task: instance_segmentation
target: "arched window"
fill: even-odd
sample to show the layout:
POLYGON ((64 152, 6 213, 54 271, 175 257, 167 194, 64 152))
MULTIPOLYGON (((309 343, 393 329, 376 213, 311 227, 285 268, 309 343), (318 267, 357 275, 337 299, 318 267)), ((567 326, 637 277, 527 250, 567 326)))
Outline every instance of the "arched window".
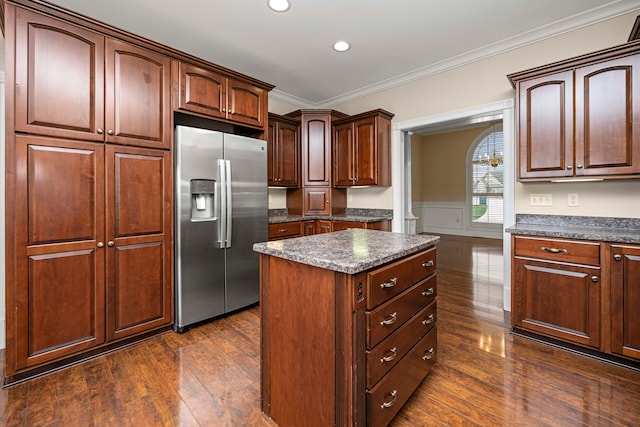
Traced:
POLYGON ((503 154, 504 150, 502 124, 499 122, 494 124, 479 136, 469 149, 468 158, 469 193, 471 213, 471 225, 503 224, 503 198, 504 176, 503 154))

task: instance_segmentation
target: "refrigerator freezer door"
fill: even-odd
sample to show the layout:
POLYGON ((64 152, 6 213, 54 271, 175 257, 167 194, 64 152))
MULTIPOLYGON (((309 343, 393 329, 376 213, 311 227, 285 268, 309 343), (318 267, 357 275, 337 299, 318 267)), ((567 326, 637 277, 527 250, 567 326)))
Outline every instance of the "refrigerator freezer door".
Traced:
POLYGON ((225 313, 225 251, 216 247, 219 217, 220 193, 217 160, 223 158, 223 133, 180 126, 176 126, 175 158, 176 200, 176 260, 175 264, 176 310, 176 329, 180 330, 189 325, 225 313), (202 190, 202 183, 215 181, 213 197, 210 189, 202 190), (193 217, 207 211, 212 212, 205 218, 193 217), (205 203, 205 210, 199 209, 197 204, 205 203), (207 202, 214 203, 214 207, 206 206, 207 202), (193 180, 199 185, 192 185, 193 180))
POLYGON ((231 163, 232 218, 230 243, 226 250, 227 274, 226 311, 232 311, 259 301, 259 257, 252 249, 254 243, 267 241, 268 217, 266 141, 233 135, 224 134, 225 159, 231 163))

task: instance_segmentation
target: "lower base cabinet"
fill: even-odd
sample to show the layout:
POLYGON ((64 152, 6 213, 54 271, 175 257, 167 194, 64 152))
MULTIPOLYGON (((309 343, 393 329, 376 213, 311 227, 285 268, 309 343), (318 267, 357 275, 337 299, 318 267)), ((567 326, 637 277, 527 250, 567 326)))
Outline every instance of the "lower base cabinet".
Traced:
POLYGON ((611 245, 611 314, 612 328, 611 345, 613 353, 640 361, 640 246, 620 245, 611 245))
POLYGON ((522 236, 512 236, 512 245, 514 249, 512 276, 512 326, 516 332, 532 333, 553 339, 555 343, 565 343, 575 349, 584 348, 586 353, 626 359, 633 363, 640 360, 640 246, 604 242, 522 236))
POLYGON ((7 347, 16 350, 7 352, 6 375, 10 383, 12 376, 123 339, 148 332, 171 324, 173 309, 172 264, 172 168, 170 151, 109 145, 87 142, 18 135, 16 139, 16 261, 15 286, 8 287, 7 311, 16 314, 8 320, 7 347))
POLYGON ((280 426, 387 426, 428 373, 437 359, 437 324, 436 247, 428 249, 371 270, 351 275, 261 254, 261 302, 262 312, 261 395, 262 411, 280 426))

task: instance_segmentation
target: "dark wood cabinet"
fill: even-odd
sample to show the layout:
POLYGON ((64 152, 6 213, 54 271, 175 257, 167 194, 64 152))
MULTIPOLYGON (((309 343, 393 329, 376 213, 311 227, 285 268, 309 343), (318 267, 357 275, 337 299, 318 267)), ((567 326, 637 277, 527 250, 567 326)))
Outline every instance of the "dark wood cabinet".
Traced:
POLYGON ((272 186, 299 188, 301 183, 300 174, 300 127, 297 121, 288 119, 274 114, 269 114, 268 153, 268 184, 272 186))
POLYGON ((267 101, 268 91, 262 88, 235 79, 218 71, 180 61, 174 61, 174 78, 178 93, 176 97, 177 104, 176 108, 208 116, 257 127, 263 127, 267 121, 267 101))
POLYGON ((10 372, 38 366, 86 351, 109 342, 169 325, 172 321, 173 304, 171 231, 172 227, 172 202, 171 157, 169 151, 99 144, 37 136, 17 135, 16 140, 16 167, 22 172, 16 183, 16 207, 25 214, 17 216, 18 275, 16 279, 16 362, 10 372))
POLYGON ((514 247, 512 303, 512 322, 513 326, 578 344, 600 349, 601 345, 601 302, 603 297, 601 277, 600 256, 601 245, 598 243, 524 237, 516 236, 513 241, 514 247))
POLYGON ((15 342, 8 340, 7 374, 36 366, 95 347, 105 342, 105 247, 99 244, 105 240, 104 191, 104 145, 68 140, 54 140, 46 137, 17 135, 15 140, 17 177, 15 198, 16 204, 16 286, 8 288, 9 294, 15 292, 14 298, 7 300, 7 313, 15 313, 15 326, 10 318, 9 327, 14 326, 14 330, 8 330, 8 337, 15 336, 15 342))
POLYGON ((107 260, 106 264, 107 304, 107 340, 117 340, 169 325, 173 322, 173 289, 172 285, 173 269, 172 233, 173 221, 173 186, 171 153, 167 151, 129 147, 107 146, 106 153, 106 244, 107 260))
POLYGON ((332 231, 338 231, 351 228, 360 228, 385 231, 390 231, 391 225, 390 220, 386 220, 370 222, 351 221, 333 220, 332 223, 332 231))
POLYGON ((303 186, 308 187, 312 186, 327 187, 331 187, 331 117, 329 113, 305 113, 302 117, 302 155, 304 163, 303 172, 303 186))
POLYGON ((172 134, 171 110, 170 106, 171 64, 168 57, 118 40, 106 39, 106 73, 105 77, 106 111, 105 123, 106 129, 105 142, 155 148, 171 148, 172 134))
POLYGON ((293 221, 295 222, 277 223, 269 224, 268 229, 268 240, 279 240, 288 238, 299 237, 303 235, 303 222, 299 221, 293 221))
POLYGON ((104 130, 104 37, 98 34, 64 22, 20 8, 15 8, 15 131, 75 139, 102 141, 105 136, 97 130, 104 130))
POLYGON ((390 123, 393 115, 383 110, 377 110, 370 112, 364 113, 351 117, 347 121, 341 120, 334 123, 333 152, 333 185, 337 187, 343 187, 365 185, 372 185, 387 186, 391 184, 390 134, 391 130, 390 123))
POLYGON ((429 248, 372 269, 351 275, 295 262, 273 256, 261 255, 261 302, 262 306, 261 399, 262 411, 280 426, 320 425, 351 426, 387 426, 432 368, 437 359, 437 295, 436 248, 429 248), (312 285, 312 292, 304 285, 312 285))
POLYGON ((640 360, 640 246, 631 245, 611 244, 611 317, 612 321, 611 334, 611 345, 613 353, 638 360, 640 360))
POLYGON ((287 191, 287 207, 290 214, 297 215, 320 215, 343 214, 346 210, 346 190, 329 187, 305 187, 287 191))
POLYGON ((517 122, 519 157, 519 180, 577 179, 587 177, 622 178, 636 177, 640 172, 640 124, 640 46, 636 43, 630 43, 592 54, 509 75, 516 89, 517 122))
POLYGON ((109 38, 67 23, 19 8, 16 11, 15 81, 16 85, 15 97, 16 101, 15 130, 33 134, 159 148, 171 148, 170 87, 170 58, 151 51, 109 38))

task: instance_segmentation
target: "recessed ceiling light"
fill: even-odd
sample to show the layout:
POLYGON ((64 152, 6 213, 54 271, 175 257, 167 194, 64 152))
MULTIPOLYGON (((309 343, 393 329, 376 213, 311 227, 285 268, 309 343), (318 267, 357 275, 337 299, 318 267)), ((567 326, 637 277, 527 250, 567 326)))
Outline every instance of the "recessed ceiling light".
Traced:
POLYGON ((339 52, 343 52, 349 50, 350 48, 350 44, 345 41, 339 41, 333 44, 333 49, 339 52))
POLYGON ((277 12, 283 12, 288 10, 290 6, 290 4, 288 0, 268 0, 268 6, 273 10, 277 12))

